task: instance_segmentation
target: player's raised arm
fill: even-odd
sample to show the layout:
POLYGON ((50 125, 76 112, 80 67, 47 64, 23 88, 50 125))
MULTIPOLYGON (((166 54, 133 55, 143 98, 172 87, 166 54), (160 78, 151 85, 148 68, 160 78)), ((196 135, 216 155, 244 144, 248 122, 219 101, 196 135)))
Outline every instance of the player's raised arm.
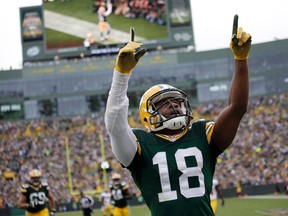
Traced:
POLYGON ((127 95, 128 83, 131 73, 133 69, 137 64, 139 60, 145 53, 146 49, 142 47, 142 44, 134 42, 135 33, 134 28, 130 28, 130 40, 119 52, 117 57, 113 75, 113 78, 107 102, 105 116, 105 122, 106 128, 109 134, 112 150, 115 156, 124 166, 128 166, 131 162, 134 157, 137 150, 137 143, 134 135, 131 128, 128 124, 128 107, 129 103, 127 95))
POLYGON ((147 49, 143 48, 141 43, 138 43, 134 42, 135 32, 134 33, 134 28, 131 28, 130 31, 130 40, 127 45, 122 48, 119 52, 116 61, 115 70, 121 73, 127 74, 131 74, 132 69, 135 67, 141 57, 145 54, 146 50, 147 49))
POLYGON ((251 45, 251 37, 249 33, 244 32, 242 28, 238 26, 238 17, 239 16, 235 15, 233 23, 232 38, 231 37, 230 47, 234 56, 235 61, 234 72, 234 76, 232 80, 229 94, 229 98, 228 105, 220 114, 215 123, 214 130, 212 136, 212 141, 217 145, 220 150, 225 150, 232 142, 235 136, 241 120, 245 113, 247 109, 249 93, 249 81, 248 64, 247 62, 251 45))

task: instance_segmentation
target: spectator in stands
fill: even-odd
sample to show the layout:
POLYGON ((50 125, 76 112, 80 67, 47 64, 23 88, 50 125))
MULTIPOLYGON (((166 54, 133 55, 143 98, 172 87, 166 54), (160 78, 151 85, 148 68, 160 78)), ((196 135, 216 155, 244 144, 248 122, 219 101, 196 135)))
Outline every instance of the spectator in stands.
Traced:
POLYGON ((0 209, 6 208, 7 206, 5 201, 4 198, 1 197, 1 193, 0 195, 0 209))
POLYGON ((146 12, 145 19, 148 21, 152 23, 154 22, 158 24, 159 25, 164 25, 165 23, 163 17, 166 11, 165 2, 165 1, 159 0, 152 1, 151 6, 151 8, 150 6, 147 14, 146 12))
POLYGON ((128 0, 118 0, 116 3, 116 7, 114 13, 116 15, 120 15, 120 14, 124 16, 126 16, 129 12, 130 10, 128 4, 128 0))
POLYGON ((221 199, 221 206, 224 206, 225 204, 224 198, 221 191, 220 190, 220 185, 217 179, 215 178, 213 178, 212 185, 212 190, 210 194, 210 201, 211 205, 214 215, 216 215, 216 213, 218 205, 218 199, 221 199))

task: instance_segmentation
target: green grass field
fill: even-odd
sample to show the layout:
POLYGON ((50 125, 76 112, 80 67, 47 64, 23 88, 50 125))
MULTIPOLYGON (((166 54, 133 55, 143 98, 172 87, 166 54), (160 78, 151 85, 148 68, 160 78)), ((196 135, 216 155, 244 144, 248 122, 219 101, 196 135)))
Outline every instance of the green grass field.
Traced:
MULTIPOLYGON (((136 206, 131 208, 131 216, 149 216, 150 214, 149 210, 146 206, 142 205, 143 206, 136 206)), ((58 212, 56 216, 81 216, 83 215, 82 211, 76 211, 74 212, 59 213, 58 212)), ((94 208, 92 215, 93 216, 102 216, 102 212, 99 210, 95 210, 94 208)))
POLYGON ((67 34, 53 30, 49 29, 45 29, 46 33, 46 37, 50 39, 49 40, 47 44, 47 47, 48 49, 58 47, 66 47, 81 46, 83 43, 83 38, 81 38, 67 34))
MULTIPOLYGON (((223 207, 218 204, 217 216, 259 216, 263 215, 280 216, 288 216, 288 196, 276 196, 272 195, 270 196, 256 196, 244 198, 233 198, 225 199, 225 206, 223 207)), ((148 208, 145 206, 139 206, 135 207, 131 207, 131 216, 149 216, 150 214, 148 208)), ((82 211, 76 211, 78 212, 58 213, 57 212, 57 216, 82 216, 82 211)), ((98 210, 94 210, 93 216, 102 216, 101 212, 98 210)))
POLYGON ((279 197, 279 196, 270 195, 272 196, 258 196, 243 198, 235 198, 225 199, 225 206, 223 207, 218 205, 217 216, 250 216, 271 215, 276 216, 280 215, 283 216, 287 216, 288 214, 288 196, 284 197, 284 196, 279 197), (286 213, 282 214, 277 211, 280 209, 285 209, 286 207, 286 213))
MULTIPOLYGON (((218 205, 217 216, 262 216, 266 215, 275 216, 288 216, 288 196, 286 195, 277 196, 271 195, 264 196, 250 196, 246 198, 229 198, 225 199, 225 206, 218 205)), ((131 207, 131 216, 149 216, 150 214, 149 209, 144 205, 138 206, 131 207)), ((63 213, 57 212, 55 216, 82 216, 82 211, 75 211, 73 212, 69 212, 63 213)), ((101 211, 94 209, 92 216, 102 216, 101 211)))
MULTIPOLYGON (((259 216, 263 215, 278 216, 288 216, 288 195, 277 196, 271 195, 267 195, 265 196, 250 196, 246 198, 229 198, 225 199, 225 206, 218 205, 217 216, 259 216)), ((144 205, 138 206, 131 207, 131 216, 149 216, 150 214, 149 209, 144 205)), ((56 216, 82 216, 82 211, 75 211, 73 212, 67 212, 63 213, 57 212, 56 216)), ((102 216, 101 211, 94 209, 92 216, 102 216)), ((23 215, 17 215, 20 216, 25 216, 23 215)))

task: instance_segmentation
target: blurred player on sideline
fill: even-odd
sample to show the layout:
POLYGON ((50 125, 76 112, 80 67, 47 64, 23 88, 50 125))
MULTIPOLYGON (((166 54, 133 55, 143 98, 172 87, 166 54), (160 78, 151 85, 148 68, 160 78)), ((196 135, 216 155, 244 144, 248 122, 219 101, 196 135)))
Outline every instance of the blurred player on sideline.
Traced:
POLYGON ((109 188, 105 188, 105 190, 100 194, 99 199, 101 203, 101 207, 102 215, 105 216, 109 215, 112 216, 113 214, 113 206, 111 204, 111 198, 112 196, 109 188))
POLYGON ((93 198, 87 195, 86 196, 82 190, 80 193, 80 198, 78 202, 79 202, 80 208, 83 212, 83 216, 91 216, 92 212, 93 212, 93 208, 94 200, 93 198))
POLYGON ((24 209, 26 209, 26 212, 25 216, 49 216, 49 212, 47 204, 47 199, 49 202, 51 210, 50 212, 50 216, 54 216, 56 211, 55 208, 55 202, 52 194, 47 183, 43 183, 41 182, 42 174, 38 169, 34 169, 29 172, 29 175, 30 179, 27 184, 23 184, 21 189, 21 193, 18 202, 18 207, 24 209))
POLYGON ((225 203, 222 193, 221 194, 219 183, 217 179, 213 178, 212 185, 213 183, 212 188, 212 190, 210 194, 210 199, 211 205, 214 215, 216 215, 217 208, 218 204, 218 201, 217 201, 220 197, 221 201, 221 205, 224 206, 225 204, 225 203))
POLYGON ((112 176, 112 186, 111 184, 110 189, 112 196, 112 204, 114 205, 113 216, 128 216, 130 215, 130 211, 127 200, 132 198, 132 197, 129 191, 129 185, 125 182, 121 180, 121 175, 118 173, 114 173, 112 176))

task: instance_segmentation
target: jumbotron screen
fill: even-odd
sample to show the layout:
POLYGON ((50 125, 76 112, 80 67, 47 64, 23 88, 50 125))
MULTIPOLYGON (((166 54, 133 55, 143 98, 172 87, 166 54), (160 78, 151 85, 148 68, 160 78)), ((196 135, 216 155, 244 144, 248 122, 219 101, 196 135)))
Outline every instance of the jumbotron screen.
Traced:
POLYGON ((63 0, 59 1, 53 0, 44 0, 41 7, 20 8, 22 30, 23 60, 25 61, 57 57, 74 57, 80 55, 99 55, 117 53, 130 39, 129 30, 132 26, 135 30, 135 41, 140 42, 149 50, 183 47, 187 46, 194 47, 194 41, 191 11, 190 4, 190 0, 83 0, 63 0))

